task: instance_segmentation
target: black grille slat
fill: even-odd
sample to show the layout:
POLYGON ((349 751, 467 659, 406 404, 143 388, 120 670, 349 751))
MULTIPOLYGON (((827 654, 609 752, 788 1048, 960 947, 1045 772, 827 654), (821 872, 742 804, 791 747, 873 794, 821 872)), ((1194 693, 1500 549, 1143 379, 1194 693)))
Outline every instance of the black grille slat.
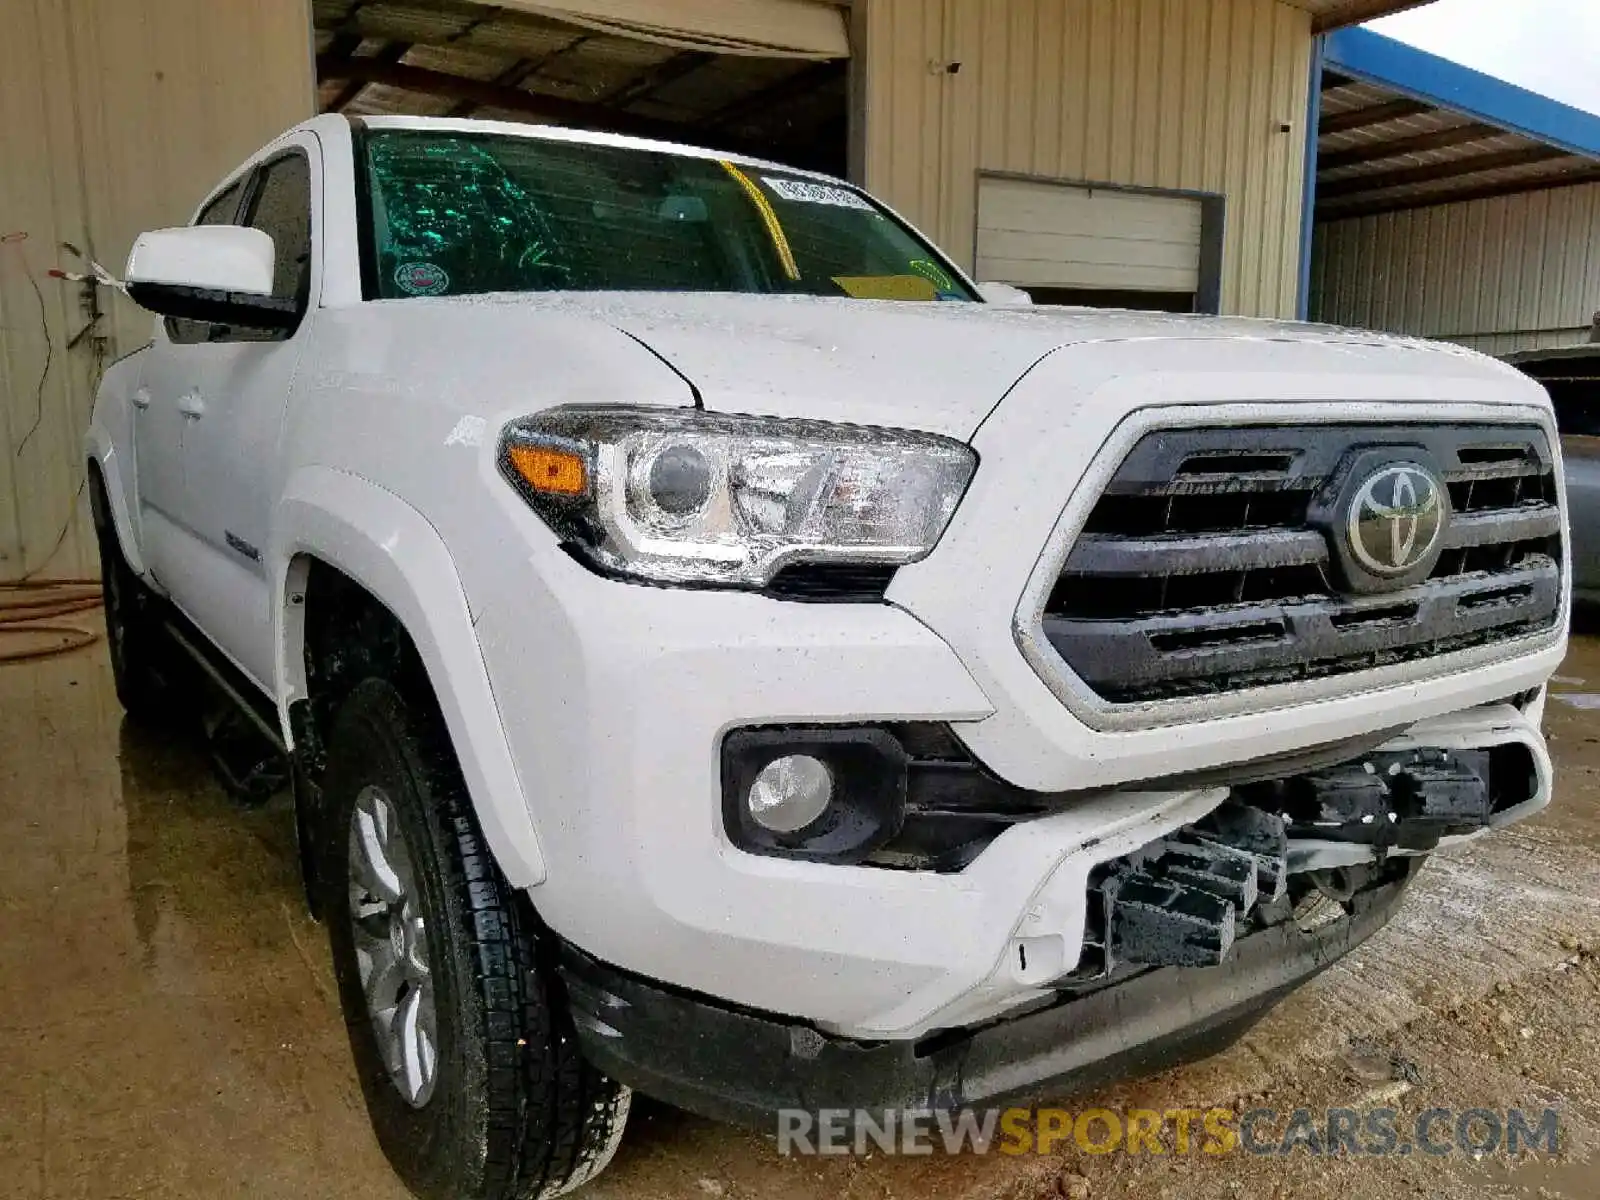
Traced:
POLYGON ((1404 427, 1344 425, 1171 431, 1149 435, 1133 448, 1096 503, 1045 607, 1044 633, 1071 668, 1103 698, 1119 704, 1197 695, 1357 671, 1519 637, 1551 628, 1559 615, 1563 548, 1553 454, 1540 428, 1433 423, 1404 427), (1375 449, 1436 464, 1456 510, 1431 577, 1400 592, 1362 598, 1344 594, 1332 566, 1329 527, 1312 523, 1315 510, 1326 514, 1340 465, 1352 454, 1375 449))
POLYGON ((1482 511, 1457 515, 1446 532, 1444 543, 1447 550, 1486 545, 1524 542, 1539 538, 1558 537, 1561 531, 1560 509, 1555 504, 1535 503, 1493 511, 1482 511))
POLYGON ((1262 568, 1324 564, 1329 558, 1325 539, 1312 531, 1264 531, 1257 533, 1204 536, 1160 535, 1142 538, 1125 538, 1096 534, 1081 536, 1073 555, 1073 569, 1085 575, 1214 574, 1220 559, 1247 555, 1254 566, 1262 568))

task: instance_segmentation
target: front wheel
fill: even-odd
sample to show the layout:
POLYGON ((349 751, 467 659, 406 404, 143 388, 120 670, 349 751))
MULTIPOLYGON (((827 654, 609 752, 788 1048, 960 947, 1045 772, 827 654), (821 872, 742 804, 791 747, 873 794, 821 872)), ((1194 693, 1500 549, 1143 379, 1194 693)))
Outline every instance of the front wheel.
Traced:
POLYGON ((321 901, 355 1062, 376 1136, 398 1175, 420 1198, 504 1200, 560 1195, 588 1181, 606 1166, 620 1141, 631 1093, 581 1060, 561 990, 540 959, 530 926, 488 852, 436 710, 383 679, 369 679, 355 689, 334 721, 319 827, 321 901))

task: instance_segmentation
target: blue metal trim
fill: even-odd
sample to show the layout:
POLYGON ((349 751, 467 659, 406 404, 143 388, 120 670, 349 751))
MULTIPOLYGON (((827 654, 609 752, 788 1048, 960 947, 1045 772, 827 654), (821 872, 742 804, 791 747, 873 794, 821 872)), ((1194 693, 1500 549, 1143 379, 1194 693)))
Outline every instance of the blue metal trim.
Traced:
POLYGON ((1327 36, 1317 36, 1313 41, 1310 63, 1306 131, 1299 289, 1297 300, 1297 317, 1303 321, 1309 318, 1309 307, 1319 147, 1318 133, 1321 105, 1322 81, 1326 51, 1327 36))
POLYGON ((1355 26, 1324 36, 1326 65, 1358 79, 1439 107, 1461 113, 1516 134, 1600 160, 1600 117, 1415 48, 1370 30, 1355 26))

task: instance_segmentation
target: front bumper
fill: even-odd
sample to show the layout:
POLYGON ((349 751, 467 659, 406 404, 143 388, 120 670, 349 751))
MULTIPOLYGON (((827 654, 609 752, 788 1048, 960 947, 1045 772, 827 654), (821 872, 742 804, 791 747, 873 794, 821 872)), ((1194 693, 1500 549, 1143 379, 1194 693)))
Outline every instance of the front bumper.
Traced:
MULTIPOLYGON (((1541 687, 1564 653, 1563 637, 1442 673, 1408 672, 1363 694, 1354 679, 1329 696, 1286 695, 1269 711, 1196 712, 1173 725, 1097 727, 1054 694, 1016 646, 1014 620, 1042 548, 1071 523, 1091 463, 1127 415, 1161 405, 1261 405, 1261 413, 1332 420, 1351 411, 1350 387, 1387 398, 1358 406, 1361 419, 1389 420, 1425 401, 1444 419, 1544 420, 1471 362, 1433 377, 1408 373, 1390 350, 1355 371, 1348 348, 1284 351, 1264 343, 1146 347, 1164 369, 1130 373, 1126 346, 1082 347, 1027 376, 973 442, 992 470, 981 469, 935 554, 899 572, 884 604, 797 604, 750 594, 646 587, 600 578, 572 561, 484 459, 485 489, 503 505, 505 552, 465 566, 476 632, 549 872, 532 897, 542 919, 565 941, 630 973, 756 1011, 782 1014, 844 1038, 914 1040, 933 1030, 967 1028, 1036 1002, 1082 957, 1090 879, 1100 867, 1205 816, 1228 797, 1205 773, 1328 747, 1408 738, 1461 749, 1524 741, 1537 763, 1537 794, 1502 819, 1521 818, 1549 801, 1549 758, 1535 722, 1502 701, 1541 687), (728 731, 745 727, 883 725, 897 721, 947 724, 981 765, 1011 787, 1074 797, 1053 814, 1010 827, 958 873, 845 866, 754 855, 733 846, 724 827, 719 752, 728 731)), ((1371 851, 1334 846, 1303 862, 1332 868, 1371 851)))
POLYGON ((1306 933, 1291 921, 1240 939, 1227 963, 1211 968, 1156 968, 1112 986, 931 1044, 897 1041, 870 1043, 823 1035, 807 1025, 653 984, 566 948, 561 968, 584 1053, 599 1069, 648 1095, 715 1119, 769 1129, 778 1110, 941 1111, 969 1106, 1045 1102, 1116 1079, 1163 1069, 1222 1050, 1277 1001, 1362 943, 1391 919, 1410 877, 1357 895, 1349 917, 1306 933))
MULTIPOLYGON (((981 722, 988 702, 949 646, 909 615, 889 605, 798 605, 751 596, 634 587, 599 578, 561 556, 512 604, 484 604, 477 626, 502 715, 549 863, 549 876, 531 897, 542 918, 565 941, 637 975, 755 1010, 785 1014, 846 1037, 914 1039, 931 1030, 968 1027, 1040 999, 1083 955, 1091 876, 1096 869, 1205 816, 1228 797, 1224 787, 1173 786, 1085 792, 1059 811, 1007 829, 964 869, 950 874, 809 862, 753 855, 731 845, 723 824, 719 748, 727 731, 743 725, 842 724, 900 721, 981 722), (541 621, 523 615, 542 588, 555 593, 541 621)), ((1428 741, 1527 742, 1540 765, 1538 793, 1516 817, 1548 802, 1548 756, 1536 727, 1512 708, 1470 709, 1424 726, 1428 741)), ((1174 741, 1163 763, 1169 773, 1214 766, 1205 748, 1174 741)))

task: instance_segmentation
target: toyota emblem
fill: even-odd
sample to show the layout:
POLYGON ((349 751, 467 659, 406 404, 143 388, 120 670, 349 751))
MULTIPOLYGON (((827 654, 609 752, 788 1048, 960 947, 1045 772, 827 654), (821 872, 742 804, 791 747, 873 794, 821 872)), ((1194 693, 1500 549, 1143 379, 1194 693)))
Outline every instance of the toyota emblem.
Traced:
POLYGON ((1347 540, 1354 559, 1375 576, 1390 578, 1406 575, 1429 559, 1442 539, 1447 525, 1448 499, 1441 481, 1433 472, 1416 463, 1398 463, 1384 466, 1369 476, 1356 491, 1350 505, 1346 525, 1347 540))

